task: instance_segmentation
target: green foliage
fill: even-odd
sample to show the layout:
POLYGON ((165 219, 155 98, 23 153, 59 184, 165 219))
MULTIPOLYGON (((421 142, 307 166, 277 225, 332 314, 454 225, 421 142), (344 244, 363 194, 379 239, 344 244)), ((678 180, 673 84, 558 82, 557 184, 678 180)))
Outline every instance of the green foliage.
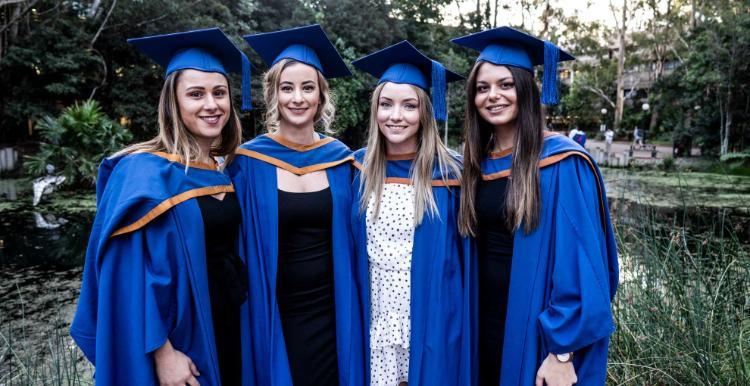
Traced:
POLYGON ((707 232, 699 233, 683 222, 688 213, 678 214, 667 224, 651 210, 636 210, 637 221, 623 222, 618 230, 623 282, 619 288, 614 307, 618 329, 611 339, 607 384, 660 385, 747 385, 750 381, 750 308, 746 302, 750 285, 750 256, 740 240, 741 235, 732 232, 734 226, 728 217, 720 216, 707 232))
POLYGON ((80 104, 76 104, 65 109, 59 117, 55 118, 48 116, 43 117, 38 126, 39 131, 43 141, 37 154, 27 157, 24 166, 29 174, 33 176, 43 176, 47 174, 46 165, 50 164, 54 166, 57 172, 66 177, 66 183, 73 185, 93 185, 96 180, 98 165, 103 158, 122 148, 132 137, 129 131, 110 119, 104 114, 96 101, 92 100, 80 104))

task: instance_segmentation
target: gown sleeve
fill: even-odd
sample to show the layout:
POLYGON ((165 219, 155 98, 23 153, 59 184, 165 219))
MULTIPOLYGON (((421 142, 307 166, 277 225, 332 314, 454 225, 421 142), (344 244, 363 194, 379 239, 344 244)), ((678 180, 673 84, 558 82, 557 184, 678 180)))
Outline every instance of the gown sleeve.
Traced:
POLYGON ((84 272, 84 282, 77 312, 70 333, 96 368, 95 377, 96 384, 132 384, 147 385, 156 384, 152 353, 166 342, 174 325, 176 310, 175 290, 179 280, 186 284, 188 279, 179 277, 177 260, 183 258, 180 253, 183 247, 179 240, 173 212, 167 212, 142 229, 106 240, 96 257, 87 262, 84 272))
POLYGON ((556 212, 551 238, 553 245, 550 257, 553 261, 550 291, 546 308, 538 317, 546 352, 557 353, 574 352, 610 335, 615 330, 610 306, 609 255, 608 244, 606 240, 611 229, 603 216, 608 216, 603 187, 598 186, 601 182, 593 167, 584 157, 574 156, 560 162, 558 178, 556 212))

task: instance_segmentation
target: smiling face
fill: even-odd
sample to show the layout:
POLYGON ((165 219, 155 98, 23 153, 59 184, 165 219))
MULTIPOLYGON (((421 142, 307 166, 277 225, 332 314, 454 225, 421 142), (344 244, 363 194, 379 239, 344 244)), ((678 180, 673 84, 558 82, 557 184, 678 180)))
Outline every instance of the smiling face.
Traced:
POLYGON ((475 84, 475 93, 474 104, 480 116, 495 128, 506 126, 514 126, 518 115, 518 107, 516 90, 513 76, 507 67, 486 62, 481 65, 478 71, 475 84))
POLYGON ((415 152, 417 148, 417 136, 420 126, 420 100, 414 86, 387 82, 383 86, 379 95, 376 119, 380 131, 385 138, 387 151, 391 154, 402 154, 415 152))
POLYGON ((277 93, 278 97, 278 104, 281 126, 302 129, 312 128, 314 123, 316 114, 321 100, 320 93, 320 88, 318 82, 318 71, 313 67, 299 62, 295 62, 287 66, 282 71, 279 78, 277 93))
POLYGON ((223 74, 214 72, 206 72, 190 69, 186 69, 180 73, 176 86, 177 102, 181 118, 187 129, 198 141, 207 150, 220 135, 229 118, 229 114, 231 107, 231 99, 227 79, 223 74))

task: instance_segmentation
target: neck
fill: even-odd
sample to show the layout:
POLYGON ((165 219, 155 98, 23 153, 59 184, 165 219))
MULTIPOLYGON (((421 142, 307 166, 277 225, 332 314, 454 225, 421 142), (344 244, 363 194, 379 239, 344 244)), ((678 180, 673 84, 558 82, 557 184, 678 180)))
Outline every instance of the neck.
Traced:
POLYGON ((195 160, 195 161, 204 163, 208 164, 212 164, 214 162, 211 156, 211 146, 216 139, 197 138, 197 142, 201 150, 201 154, 200 158, 195 160))
POLYGON ((385 139, 386 151, 388 155, 400 155, 409 154, 417 152, 417 143, 416 136, 408 139, 403 142, 399 143, 394 143, 390 142, 385 139))
POLYGON ((287 140, 297 144, 306 145, 312 144, 318 140, 319 136, 315 133, 314 128, 312 123, 304 126, 298 126, 290 125, 282 121, 277 132, 280 136, 287 140))
POLYGON ((500 151, 505 150, 513 147, 515 143, 516 125, 515 121, 510 123, 497 126, 494 127, 494 151, 500 151))

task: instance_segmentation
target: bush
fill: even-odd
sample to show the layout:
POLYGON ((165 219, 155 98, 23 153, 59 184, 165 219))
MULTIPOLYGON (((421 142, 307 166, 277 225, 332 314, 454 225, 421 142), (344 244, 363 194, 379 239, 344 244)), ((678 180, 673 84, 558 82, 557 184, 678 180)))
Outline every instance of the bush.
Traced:
POLYGON ((133 138, 127 129, 110 119, 104 114, 96 101, 90 100, 67 108, 56 118, 45 116, 40 122, 37 127, 42 139, 38 153, 27 157, 24 166, 28 174, 36 177, 47 175, 46 164, 52 164, 58 173, 66 177, 66 184, 77 186, 86 185, 90 186, 95 184, 98 165, 103 158, 117 151, 133 138))

